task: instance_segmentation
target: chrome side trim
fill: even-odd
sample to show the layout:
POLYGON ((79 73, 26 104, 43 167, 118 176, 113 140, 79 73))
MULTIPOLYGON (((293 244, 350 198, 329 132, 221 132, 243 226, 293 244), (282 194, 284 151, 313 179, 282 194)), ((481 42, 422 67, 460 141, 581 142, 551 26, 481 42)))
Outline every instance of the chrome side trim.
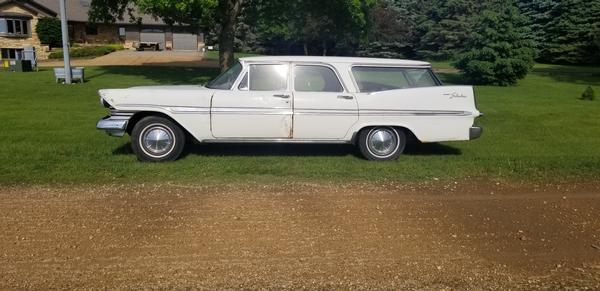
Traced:
POLYGON ((245 108, 223 107, 218 108, 213 108, 211 111, 212 114, 233 114, 256 115, 292 115, 293 113, 292 108, 253 108, 249 107, 245 108))
POLYGON ((325 115, 346 116, 356 116, 360 115, 358 110, 350 109, 295 109, 294 112, 295 115, 325 115))
POLYGON ((267 138, 220 138, 218 139, 209 139, 203 140, 200 142, 209 143, 290 143, 313 144, 348 144, 352 142, 350 140, 328 139, 289 139, 277 138, 273 139, 267 138))
MULTIPOLYGON (((146 107, 162 109, 177 114, 239 114, 250 115, 290 115, 294 114, 301 115, 349 115, 372 116, 471 116, 475 114, 467 111, 422 110, 404 110, 382 109, 357 110, 353 109, 333 109, 297 108, 293 110, 291 108, 283 107, 270 108, 268 107, 215 107, 217 108, 203 107, 171 106, 167 106, 132 104, 126 104, 119 107, 146 107)), ((117 110, 111 110, 111 116, 120 116, 129 118, 135 114, 135 111, 117 110)))
POLYGON ((206 114, 210 113, 210 108, 208 107, 186 107, 176 106, 172 106, 170 107, 166 107, 165 109, 173 113, 180 114, 206 114))
MULTIPOLYGON (((210 107, 203 107, 185 106, 163 105, 139 104, 121 104, 118 106, 122 108, 133 107, 142 107, 154 108, 167 111, 172 113, 179 114, 210 114, 210 107)), ((118 110, 121 112, 128 112, 126 111, 118 110)), ((136 111, 129 111, 134 113, 138 111, 136 111)))
POLYGON ((432 110, 360 110, 358 115, 365 116, 470 116, 474 114, 472 112, 464 111, 454 111, 432 110))

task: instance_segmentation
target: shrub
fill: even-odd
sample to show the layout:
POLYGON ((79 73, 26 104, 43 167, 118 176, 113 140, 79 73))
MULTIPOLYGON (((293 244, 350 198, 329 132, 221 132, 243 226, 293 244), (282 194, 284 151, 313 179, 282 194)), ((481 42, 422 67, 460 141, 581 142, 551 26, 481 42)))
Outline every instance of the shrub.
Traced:
POLYGON ((593 101, 595 98, 595 93, 591 86, 588 86, 587 88, 582 95, 580 99, 583 100, 588 100, 593 101))
POLYGON ((526 30, 523 24, 525 20, 511 1, 498 1, 491 4, 484 10, 476 20, 475 31, 466 46, 466 52, 460 55, 455 65, 469 81, 477 84, 514 85, 520 79, 524 78, 533 66, 534 51, 532 41, 526 37, 526 30))
POLYGON ((60 47, 62 44, 62 39, 61 24, 59 19, 53 18, 40 18, 36 26, 36 32, 42 44, 50 45, 48 46, 53 47, 60 47))
MULTIPOLYGON (((118 50, 122 50, 123 46, 118 44, 116 45, 111 45, 96 46, 78 47, 71 48, 70 55, 73 58, 96 57, 105 55, 113 52, 118 50)), ((49 56, 50 59, 63 59, 63 50, 58 50, 51 53, 49 56)))

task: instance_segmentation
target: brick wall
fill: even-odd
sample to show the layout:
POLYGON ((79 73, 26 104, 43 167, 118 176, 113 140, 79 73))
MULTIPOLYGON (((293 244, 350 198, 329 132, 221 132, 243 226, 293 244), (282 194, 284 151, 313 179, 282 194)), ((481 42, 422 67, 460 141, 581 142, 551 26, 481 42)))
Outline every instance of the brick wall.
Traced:
POLYGON ((22 48, 26 46, 31 46, 35 47, 38 59, 41 60, 47 59, 48 52, 48 46, 42 46, 35 30, 38 20, 38 16, 18 6, 12 4, 5 6, 2 10, 2 12, 10 12, 29 15, 33 17, 29 22, 30 33, 30 37, 25 38, 7 37, 0 36, 0 48, 22 48))

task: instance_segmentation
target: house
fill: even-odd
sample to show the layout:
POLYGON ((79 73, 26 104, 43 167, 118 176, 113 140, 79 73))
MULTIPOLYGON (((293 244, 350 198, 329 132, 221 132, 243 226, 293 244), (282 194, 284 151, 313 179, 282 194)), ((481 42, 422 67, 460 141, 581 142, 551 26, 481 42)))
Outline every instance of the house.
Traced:
MULTIPOLYGON (((70 40, 75 43, 92 44, 122 43, 127 48, 132 48, 135 42, 153 42, 158 43, 160 49, 175 50, 189 50, 196 51, 204 47, 204 35, 200 29, 188 26, 176 25, 172 26, 168 25, 161 20, 148 15, 141 15, 141 23, 134 23, 127 14, 123 20, 108 24, 100 23, 96 24, 89 21, 88 12, 90 8, 91 0, 66 0, 66 6, 70 40)), ((26 47, 35 47, 38 59, 46 59, 48 48, 42 45, 35 31, 38 19, 46 17, 58 17, 59 9, 59 0, 0 0, 0 59, 4 60, 21 59, 26 47)))

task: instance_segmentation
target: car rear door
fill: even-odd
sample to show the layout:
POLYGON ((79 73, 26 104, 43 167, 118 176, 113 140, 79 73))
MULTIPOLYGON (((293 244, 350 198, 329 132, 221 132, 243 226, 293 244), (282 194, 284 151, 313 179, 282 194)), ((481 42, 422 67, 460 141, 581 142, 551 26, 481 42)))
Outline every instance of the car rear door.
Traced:
POLYGON ((272 63, 249 64, 248 68, 244 73, 244 77, 237 87, 231 90, 225 90, 217 91, 213 97, 211 112, 211 123, 213 136, 217 138, 230 139, 286 139, 291 138, 292 126, 292 96, 289 86, 289 63, 284 62, 272 63))
POLYGON ((323 140, 344 138, 352 125, 358 121, 358 104, 353 94, 347 92, 334 68, 323 64, 309 64, 295 63, 293 67, 293 88, 294 106, 293 139, 312 139, 323 140))

